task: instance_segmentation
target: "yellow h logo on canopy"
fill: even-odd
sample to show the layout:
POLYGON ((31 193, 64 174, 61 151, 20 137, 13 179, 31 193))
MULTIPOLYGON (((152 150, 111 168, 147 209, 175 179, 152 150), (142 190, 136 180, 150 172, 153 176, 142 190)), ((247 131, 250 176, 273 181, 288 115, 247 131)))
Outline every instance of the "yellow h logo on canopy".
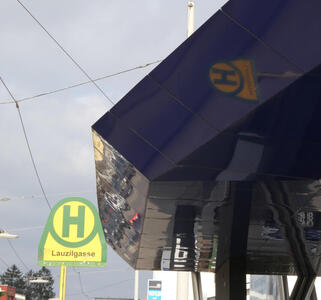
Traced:
POLYGON ((257 88, 256 80, 256 76, 254 70, 254 63, 250 60, 244 59, 240 59, 236 60, 224 62, 218 62, 212 66, 209 72, 209 76, 212 83, 215 88, 219 91, 227 95, 228 95, 251 101, 259 101, 259 94, 257 88))

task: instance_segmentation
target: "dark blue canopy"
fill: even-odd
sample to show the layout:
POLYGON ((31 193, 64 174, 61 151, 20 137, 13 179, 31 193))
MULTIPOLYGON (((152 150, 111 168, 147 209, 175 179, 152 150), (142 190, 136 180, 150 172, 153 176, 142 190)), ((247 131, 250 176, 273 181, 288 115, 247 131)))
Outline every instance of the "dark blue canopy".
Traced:
MULTIPOLYGON (((169 174, 170 178, 180 176, 195 178, 200 175, 209 179, 227 180, 232 179, 243 180, 254 175, 268 175, 295 178, 320 178, 320 128, 318 121, 320 110, 319 96, 321 88, 319 82, 321 50, 321 40, 317 37, 321 23, 319 15, 321 3, 315 0, 306 4, 301 1, 231 1, 202 26, 196 33, 185 42, 123 98, 113 109, 99 120, 92 128, 96 131, 148 178, 152 179, 169 174), (226 76, 227 85, 235 83, 233 69, 227 65, 242 60, 244 65, 250 61, 251 67, 248 71, 252 73, 254 87, 258 99, 247 100, 234 94, 222 91, 211 82, 211 69, 220 62, 232 71, 231 75, 217 74, 222 77, 226 76)), ((242 73, 243 81, 250 81, 242 73)))
MULTIPOLYGON (((317 0, 306 2, 299 0, 231 0, 135 87, 114 107, 93 125, 95 141, 98 196, 101 215, 105 228, 106 238, 127 261, 138 268, 160 268, 167 254, 173 262, 173 254, 177 249, 177 228, 182 228, 174 221, 182 215, 192 223, 186 226, 190 236, 195 232, 195 218, 200 222, 198 235, 183 247, 192 249, 194 255, 191 261, 196 262, 195 251, 205 255, 203 269, 211 269, 219 237, 219 221, 214 212, 227 198, 223 191, 231 181, 252 181, 258 190, 268 181, 287 183, 292 187, 287 189, 296 211, 311 212, 311 206, 321 208, 320 204, 311 204, 319 190, 318 180, 321 176, 321 128, 320 124, 321 106, 321 40, 319 36, 321 25, 321 2, 317 0), (210 251, 205 250, 200 246, 196 251, 193 246, 196 238, 209 241, 210 251), (117 234, 107 225, 111 217, 105 218, 109 208, 114 212, 113 227, 120 229, 117 234), (300 203, 302 189, 310 196, 300 203), (293 186, 292 179, 301 182, 293 186)), ((279 266, 283 273, 289 272, 290 256, 282 229, 287 224, 278 224, 264 199, 268 199, 265 192, 261 191, 260 208, 266 206, 266 213, 253 214, 251 218, 261 225, 260 230, 254 229, 256 242, 251 245, 251 253, 257 257, 262 254, 262 244, 270 235, 275 255, 283 255, 286 267, 281 264, 275 264, 275 271, 279 266)), ((307 243, 312 234, 319 242, 321 226, 316 232, 307 234, 303 225, 302 235, 307 243)), ((315 213, 315 218, 319 218, 320 213, 315 213)))

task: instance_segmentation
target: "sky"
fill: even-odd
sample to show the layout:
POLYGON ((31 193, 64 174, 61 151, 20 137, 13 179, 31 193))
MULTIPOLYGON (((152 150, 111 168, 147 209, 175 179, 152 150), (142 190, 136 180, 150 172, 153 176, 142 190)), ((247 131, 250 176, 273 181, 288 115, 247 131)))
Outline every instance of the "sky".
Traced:
MULTIPOLYGON (((186 39, 187 0, 150 0, 128 1, 120 0, 54 0, 20 0, 86 72, 94 79, 164 59, 186 39)), ((106 99, 92 83, 19 102, 20 111, 34 160, 45 192, 51 207, 63 198, 71 196, 83 197, 97 205, 95 173, 91 126, 117 102, 158 64, 149 66, 98 81, 98 85, 112 101, 106 99)), ((17 109, 4 86, 0 84, 0 228, 19 235, 19 239, 11 240, 14 251, 6 239, 0 239, 0 274, 9 266, 15 263, 24 273, 30 269, 37 270, 37 249, 43 229, 50 211, 44 198, 31 161, 17 109)), ((88 81, 84 75, 22 7, 17 0, 0 0, 0 75, 14 97, 19 100, 88 81)), ((96 297, 134 297, 134 271, 108 246, 107 266, 103 268, 69 268, 67 278, 67 299, 86 299, 96 297)), ((224 4, 227 0, 197 0, 195 4, 195 28, 199 27, 224 4)), ((147 280, 153 274, 140 271, 140 298, 145 299, 147 280)), ((59 268, 50 268, 56 279, 55 293, 59 284, 59 268)))

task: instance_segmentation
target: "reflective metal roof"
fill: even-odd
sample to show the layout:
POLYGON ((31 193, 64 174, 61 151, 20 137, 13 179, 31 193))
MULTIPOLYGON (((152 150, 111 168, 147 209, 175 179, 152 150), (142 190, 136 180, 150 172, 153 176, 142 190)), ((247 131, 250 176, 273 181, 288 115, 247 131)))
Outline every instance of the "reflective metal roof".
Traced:
POLYGON ((116 105, 93 125, 99 209, 107 241, 132 266, 142 269, 159 269, 214 270, 217 247, 221 238, 225 207, 236 201, 241 201, 237 193, 230 193, 235 182, 252 182, 250 193, 252 199, 247 247, 248 269, 251 273, 293 273, 297 267, 297 257, 310 262, 314 272, 319 272, 320 211, 321 143, 320 117, 321 111, 321 42, 319 38, 321 1, 312 0, 307 4, 298 0, 277 0, 267 1, 245 0, 231 0, 135 87, 116 105), (292 248, 300 244, 299 254, 292 248))

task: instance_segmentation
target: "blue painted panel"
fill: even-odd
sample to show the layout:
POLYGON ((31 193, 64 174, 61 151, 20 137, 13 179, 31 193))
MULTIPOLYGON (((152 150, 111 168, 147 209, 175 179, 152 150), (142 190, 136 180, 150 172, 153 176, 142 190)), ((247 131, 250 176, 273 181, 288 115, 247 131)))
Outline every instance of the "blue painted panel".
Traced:
POLYGON ((269 176, 295 178, 321 178, 321 160, 318 154, 321 150, 321 132, 320 128, 321 102, 321 77, 312 75, 317 71, 318 72, 321 67, 318 67, 310 73, 299 79, 295 83, 243 118, 217 136, 207 144, 202 146, 191 155, 179 163, 180 169, 184 166, 184 171, 178 169, 160 178, 173 178, 181 174, 187 179, 194 179, 200 174, 193 169, 204 168, 203 179, 206 175, 208 179, 225 180, 247 180, 269 176))
POLYGON ((115 106, 111 112, 119 118, 120 122, 126 124, 155 147, 171 161, 175 162, 180 160, 194 151, 201 145, 206 143, 219 132, 201 117, 195 114, 185 107, 176 99, 156 84, 147 76, 115 106))
POLYGON ((231 0, 221 9, 238 21, 240 24, 248 29, 252 32, 259 38, 282 54, 304 71, 309 71, 320 63, 321 44, 320 33, 321 21, 320 17, 321 3, 319 0, 302 1, 298 0, 271 0, 267 1, 245 0, 231 0))
MULTIPOLYGON (((182 173, 182 167, 206 169, 200 176, 220 180, 242 180, 252 178, 253 174, 279 176, 316 178, 318 175, 319 159, 316 154, 320 146, 312 144, 320 140, 319 120, 320 110, 320 78, 311 73, 307 76, 297 76, 297 68, 222 13, 218 12, 131 91, 105 116, 93 127, 138 169, 151 179, 167 174, 171 168, 176 168, 175 173, 182 173), (250 65, 247 69, 248 73, 241 72, 242 78, 256 88, 258 99, 250 100, 240 94, 228 94, 217 86, 217 78, 213 81, 214 72, 219 72, 219 79, 228 82, 227 87, 237 83, 241 86, 241 78, 238 83, 235 74, 231 70, 219 68, 241 67, 236 63, 245 58, 250 65), (211 68, 215 63, 225 61, 220 67, 211 68)), ((279 1, 272 1, 269 7, 273 11, 281 5, 279 1)), ((268 11, 256 23, 263 24, 264 18, 270 19, 268 11)), ((201 172, 191 171, 193 178, 201 172)), ((318 73, 321 69, 314 69, 313 73, 318 73)))

